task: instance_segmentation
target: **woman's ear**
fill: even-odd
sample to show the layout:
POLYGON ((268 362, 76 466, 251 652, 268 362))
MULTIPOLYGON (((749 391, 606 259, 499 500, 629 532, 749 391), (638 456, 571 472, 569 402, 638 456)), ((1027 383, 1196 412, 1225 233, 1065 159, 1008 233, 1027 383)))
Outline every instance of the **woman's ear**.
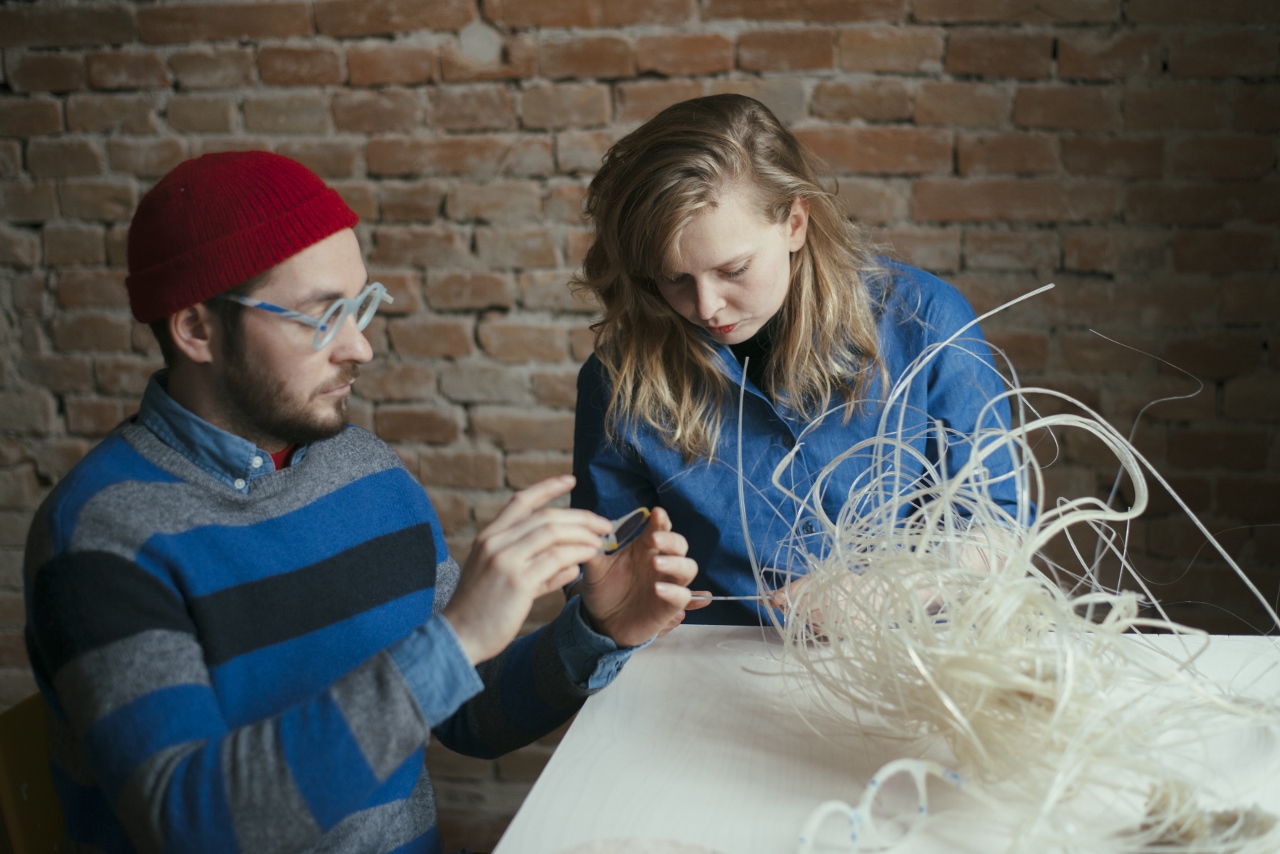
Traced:
POLYGON ((214 344, 216 319, 204 304, 197 304, 171 315, 168 319, 169 332, 175 348, 188 360, 195 363, 211 363, 214 359, 214 344))
POLYGON ((799 197, 792 200, 790 212, 788 216, 787 225, 788 251, 794 253, 804 246, 807 235, 807 229, 809 218, 809 205, 807 199, 799 197))

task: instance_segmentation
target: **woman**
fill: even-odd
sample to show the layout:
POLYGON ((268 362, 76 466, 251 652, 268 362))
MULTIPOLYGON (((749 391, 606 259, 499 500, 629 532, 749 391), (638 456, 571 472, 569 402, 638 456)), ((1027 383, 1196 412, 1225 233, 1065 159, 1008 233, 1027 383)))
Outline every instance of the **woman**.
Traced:
MULTIPOLYGON (((665 507, 701 569, 694 585, 721 597, 756 594, 752 562, 787 573, 803 570, 801 551, 821 551, 823 534, 814 501, 834 520, 855 484, 865 482, 869 462, 864 454, 839 465, 809 502, 804 501, 822 467, 860 441, 875 436, 884 414, 927 462, 953 473, 968 457, 965 441, 939 444, 934 424, 959 437, 1010 421, 1004 401, 983 409, 1005 389, 976 325, 955 344, 939 350, 886 414, 889 391, 915 359, 974 319, 972 308, 951 286, 919 270, 873 256, 817 176, 817 162, 761 103, 742 95, 720 95, 675 104, 612 146, 589 189, 586 204, 596 235, 575 285, 591 292, 603 307, 594 354, 579 374, 572 503, 615 519, 642 505, 665 507)), ((688 615, 687 623, 756 623, 762 606, 752 601, 720 601, 688 615)), ((929 468, 909 455, 898 461, 900 475, 910 482, 929 468)), ((1013 479, 1007 478, 994 489, 997 499, 1014 504, 1013 479)), ((1005 453, 986 461, 993 474, 1010 467, 1005 453)))

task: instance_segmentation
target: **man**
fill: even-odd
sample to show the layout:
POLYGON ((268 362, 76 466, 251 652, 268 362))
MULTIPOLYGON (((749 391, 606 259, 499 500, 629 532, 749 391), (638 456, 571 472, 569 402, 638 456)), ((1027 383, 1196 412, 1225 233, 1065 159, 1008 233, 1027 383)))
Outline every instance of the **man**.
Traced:
POLYGON ((572 488, 572 477, 550 479, 518 494, 480 535, 462 571, 449 556, 431 503, 389 447, 345 421, 347 395, 371 348, 361 333, 386 293, 367 279, 348 206, 304 166, 271 153, 212 154, 181 164, 144 196, 130 226, 128 288, 133 315, 153 325, 168 367, 152 378, 137 413, 65 476, 37 514, 28 540, 25 568, 28 649, 41 691, 50 704, 53 769, 73 846, 92 851, 273 851, 438 852, 434 799, 422 756, 431 732, 456 751, 491 757, 530 742, 567 720, 590 693, 608 684, 634 648, 681 618, 696 569, 661 510, 632 544, 608 556, 600 553, 611 523, 586 512, 544 506, 572 488), (582 588, 551 625, 513 642, 535 598, 574 580, 585 566, 582 588))

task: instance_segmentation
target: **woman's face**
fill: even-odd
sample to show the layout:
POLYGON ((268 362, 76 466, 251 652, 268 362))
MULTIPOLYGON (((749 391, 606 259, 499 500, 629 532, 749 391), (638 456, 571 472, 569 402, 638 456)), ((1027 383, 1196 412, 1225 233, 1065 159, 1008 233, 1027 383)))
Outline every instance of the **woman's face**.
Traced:
POLYGON ((657 283, 660 293, 677 313, 693 324, 706 330, 715 341, 733 345, 750 339, 781 307, 788 291, 790 275, 790 253, 799 250, 805 242, 808 219, 807 205, 797 198, 786 220, 776 224, 763 217, 748 191, 740 185, 725 189, 717 206, 701 213, 686 227, 679 242, 681 267, 657 283))

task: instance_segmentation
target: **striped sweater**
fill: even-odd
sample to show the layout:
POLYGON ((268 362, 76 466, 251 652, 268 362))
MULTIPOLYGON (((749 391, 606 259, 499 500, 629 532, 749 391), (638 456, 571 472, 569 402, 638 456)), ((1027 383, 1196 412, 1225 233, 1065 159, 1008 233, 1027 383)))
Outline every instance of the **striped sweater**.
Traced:
POLYGON ((550 626, 514 642, 501 656, 472 669, 440 610, 457 581, 458 565, 449 557, 432 504, 389 447, 355 426, 310 448, 294 466, 247 481, 217 474, 177 443, 161 440, 167 424, 144 402, 142 414, 109 437, 64 478, 37 513, 28 541, 25 569, 28 649, 40 689, 51 706, 51 763, 75 850, 113 852, 439 852, 434 797, 423 759, 430 732, 455 751, 489 758, 528 743, 566 721, 592 690, 606 684, 627 656, 585 627, 576 599, 550 626))

